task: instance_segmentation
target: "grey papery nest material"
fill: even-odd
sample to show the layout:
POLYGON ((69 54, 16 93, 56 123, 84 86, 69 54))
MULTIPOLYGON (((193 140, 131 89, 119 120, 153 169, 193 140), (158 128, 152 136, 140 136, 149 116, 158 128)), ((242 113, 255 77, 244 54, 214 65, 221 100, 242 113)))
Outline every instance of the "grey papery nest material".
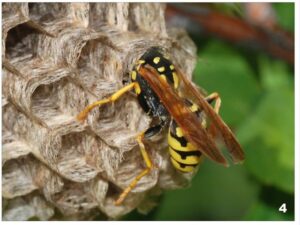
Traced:
POLYGON ((116 102, 93 110, 83 124, 75 120, 75 116, 87 105, 111 94, 121 88, 136 60, 151 46, 160 46, 167 50, 175 64, 190 78, 195 64, 196 47, 183 30, 177 29, 166 29, 164 17, 165 5, 149 3, 115 3, 111 4, 97 3, 3 3, 2 8, 2 78, 3 82, 2 105, 3 116, 2 137, 2 174, 3 220, 25 220, 36 218, 41 220, 70 219, 118 218, 136 208, 145 213, 155 206, 154 196, 161 194, 162 190, 184 187, 188 184, 191 177, 180 174, 170 165, 165 132, 146 145, 155 167, 151 173, 143 178, 121 206, 115 206, 114 201, 122 191, 145 167, 134 136, 149 127, 151 120, 142 110, 133 94, 127 94, 116 102))

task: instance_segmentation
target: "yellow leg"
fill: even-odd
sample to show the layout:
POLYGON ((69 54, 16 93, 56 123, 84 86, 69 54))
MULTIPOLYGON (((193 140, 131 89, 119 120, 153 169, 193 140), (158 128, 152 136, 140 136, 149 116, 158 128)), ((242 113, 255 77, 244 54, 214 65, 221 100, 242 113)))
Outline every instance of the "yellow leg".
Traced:
POLYGON ((115 205, 119 205, 122 204, 122 203, 130 192, 137 184, 140 179, 148 174, 151 170, 153 166, 149 156, 145 148, 143 141, 144 136, 144 132, 142 132, 142 133, 138 135, 136 139, 138 142, 140 149, 141 153, 146 164, 147 168, 144 170, 137 176, 135 178, 124 191, 120 194, 119 198, 115 201, 115 205))
POLYGON ((221 106, 221 99, 218 93, 216 92, 214 92, 205 98, 207 102, 208 101, 210 103, 215 100, 216 101, 215 104, 214 109, 217 114, 219 114, 219 110, 221 106))
MULTIPOLYGON (((219 114, 219 112, 221 105, 221 99, 218 93, 216 92, 215 92, 211 94, 205 98, 209 103, 213 102, 215 99, 215 102, 214 109, 217 114, 219 114)), ((217 134, 217 130, 214 124, 211 124, 208 129, 208 132, 213 136, 211 137, 215 138, 217 134)))
POLYGON ((88 114, 94 107, 103 105, 104 104, 115 101, 125 93, 136 87, 138 84, 137 82, 133 82, 119 90, 115 93, 109 97, 95 102, 90 105, 89 105, 82 111, 76 116, 77 120, 81 121, 85 120, 88 114))

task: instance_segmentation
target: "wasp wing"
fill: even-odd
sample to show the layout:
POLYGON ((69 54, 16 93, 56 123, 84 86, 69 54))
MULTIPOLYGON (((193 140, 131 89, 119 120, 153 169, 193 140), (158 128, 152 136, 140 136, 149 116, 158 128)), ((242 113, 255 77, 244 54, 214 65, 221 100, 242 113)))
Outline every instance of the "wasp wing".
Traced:
POLYGON ((204 98, 204 97, 191 82, 187 80, 187 79, 181 72, 178 68, 176 68, 177 74, 181 80, 182 82, 185 93, 187 93, 191 96, 193 96, 193 101, 194 99, 195 103, 202 107, 207 116, 208 116, 217 130, 221 135, 225 144, 227 147, 232 158, 235 163, 242 162, 244 159, 244 153, 240 145, 236 139, 234 135, 230 129, 221 118, 214 110, 211 106, 204 98))
POLYGON ((193 145, 197 146, 202 153, 212 160, 227 166, 227 162, 225 158, 217 147, 212 137, 208 133, 202 126, 197 116, 185 105, 184 101, 174 90, 172 86, 157 73, 155 69, 148 65, 140 66, 138 70, 141 75, 149 84, 154 91, 158 96, 163 104, 179 126, 183 131, 184 135, 193 145))

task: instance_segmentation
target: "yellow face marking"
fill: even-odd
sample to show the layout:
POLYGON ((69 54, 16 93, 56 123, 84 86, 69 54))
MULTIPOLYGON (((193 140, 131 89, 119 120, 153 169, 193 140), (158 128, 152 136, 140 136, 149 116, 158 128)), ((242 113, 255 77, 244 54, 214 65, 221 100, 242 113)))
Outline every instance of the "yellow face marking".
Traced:
POLYGON ((141 64, 137 64, 136 69, 138 72, 141 66, 141 64))
POLYGON ((179 85, 179 80, 178 76, 176 72, 172 72, 173 79, 174 81, 174 85, 175 89, 177 89, 179 85))
POLYGON ((138 95, 141 93, 141 89, 138 83, 134 86, 135 93, 138 95))
POLYGON ((174 70, 175 69, 174 65, 171 64, 170 66, 170 70, 174 70))
POLYGON ((189 142, 188 142, 186 147, 182 146, 181 146, 180 142, 179 142, 168 133, 168 144, 173 148, 180 151, 188 152, 192 150, 197 150, 198 148, 193 145, 189 142))
POLYGON ((166 83, 167 81, 166 75, 162 74, 160 76, 166 83))
POLYGON ((196 104, 193 104, 190 108, 190 109, 192 112, 196 112, 199 108, 196 104))
POLYGON ((178 162, 176 162, 172 157, 170 158, 173 165, 177 170, 184 172, 192 172, 194 171, 194 167, 192 166, 185 166, 183 169, 178 162))
POLYGON ((204 119, 201 124, 203 128, 207 128, 207 123, 206 119, 204 119))
POLYGON ((138 60, 138 64, 144 64, 145 62, 145 60, 138 60))
POLYGON ((163 65, 161 68, 160 66, 157 70, 160 72, 164 72, 165 71, 165 67, 163 65))
POLYGON ((137 73, 135 72, 137 71, 132 71, 131 74, 131 78, 132 80, 136 80, 137 73))
POLYGON ((183 132, 181 128, 180 127, 176 127, 176 136, 179 137, 183 137, 183 132))
POLYGON ((153 60, 154 63, 157 64, 159 63, 160 59, 160 57, 155 57, 153 60))

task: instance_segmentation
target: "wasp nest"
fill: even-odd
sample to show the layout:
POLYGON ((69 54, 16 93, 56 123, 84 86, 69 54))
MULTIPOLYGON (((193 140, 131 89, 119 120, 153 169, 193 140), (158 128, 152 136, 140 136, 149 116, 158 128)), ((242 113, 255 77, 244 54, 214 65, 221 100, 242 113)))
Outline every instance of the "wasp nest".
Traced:
POLYGON ((134 63, 149 47, 160 46, 167 50, 174 62, 190 77, 195 64, 195 47, 184 31, 177 29, 167 29, 164 18, 165 5, 152 3, 115 3, 111 4, 99 3, 3 3, 2 8, 2 77, 3 81, 2 106, 3 118, 2 135, 2 176, 3 220, 26 220, 34 218, 41 220, 53 220, 62 219, 77 220, 101 218, 118 218, 135 209, 145 213, 155 206, 152 196, 159 195, 162 190, 182 187, 188 183, 190 177, 185 177, 179 173, 170 165, 165 135, 161 135, 156 139, 146 145, 155 167, 150 174, 143 178, 121 206, 114 206, 114 200, 145 167, 135 138, 138 133, 149 127, 151 120, 141 109, 134 95, 129 93, 116 102, 93 110, 83 124, 75 120, 76 115, 90 103, 112 94, 123 86, 134 63))

